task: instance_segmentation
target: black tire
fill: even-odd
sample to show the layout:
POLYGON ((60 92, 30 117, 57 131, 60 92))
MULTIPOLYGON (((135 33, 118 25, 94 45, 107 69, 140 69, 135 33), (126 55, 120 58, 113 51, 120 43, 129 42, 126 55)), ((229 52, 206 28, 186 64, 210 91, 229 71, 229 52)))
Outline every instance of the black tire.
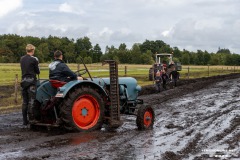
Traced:
POLYGON ((138 110, 136 122, 137 126, 139 130, 145 130, 152 129, 154 124, 155 116, 155 115, 154 111, 152 107, 148 105, 141 105, 138 110), (151 118, 147 120, 146 118, 151 118))
POLYGON ((89 87, 84 86, 80 86, 73 91, 69 91, 71 92, 64 98, 62 105, 60 109, 60 115, 65 129, 75 131, 91 131, 99 129, 101 129, 103 123, 104 111, 104 104, 102 99, 99 93, 95 90, 89 87), (90 122, 86 121, 90 118, 90 122), (90 117, 94 117, 94 119, 93 119, 90 117), (93 113, 91 112, 93 109, 93 113))
POLYGON ((35 100, 34 103, 34 105, 32 109, 33 113, 35 119, 39 121, 41 120, 41 103, 37 100, 35 100))

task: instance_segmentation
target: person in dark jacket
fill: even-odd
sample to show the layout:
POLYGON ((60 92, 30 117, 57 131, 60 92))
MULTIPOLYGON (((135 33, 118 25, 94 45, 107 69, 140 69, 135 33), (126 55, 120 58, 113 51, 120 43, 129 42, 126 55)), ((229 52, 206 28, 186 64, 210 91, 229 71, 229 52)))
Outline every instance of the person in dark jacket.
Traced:
POLYGON ((80 80, 84 79, 82 77, 78 77, 74 72, 70 70, 68 66, 66 65, 62 59, 63 59, 63 56, 61 51, 57 50, 54 54, 54 56, 55 60, 49 64, 49 79, 52 80, 56 80, 64 82, 68 82, 74 80, 80 80))
POLYGON ((21 83, 22 91, 23 102, 22 106, 23 124, 23 125, 27 125, 29 121, 27 119, 32 120, 34 119, 33 110, 34 106, 34 102, 36 98, 36 85, 37 79, 36 75, 39 74, 40 74, 39 63, 37 58, 33 56, 34 54, 35 48, 36 47, 31 44, 28 44, 26 47, 26 55, 22 56, 20 60, 20 64, 22 73, 22 79, 21 83))
POLYGON ((161 90, 161 84, 162 80, 161 76, 161 72, 158 70, 156 73, 155 79, 155 83, 157 91, 158 92, 162 91, 161 90))
POLYGON ((177 86, 177 82, 179 78, 179 72, 177 72, 175 68, 174 69, 169 75, 170 79, 173 81, 175 88, 177 86))
POLYGON ((162 72, 162 77, 161 75, 163 83, 163 87, 166 91, 167 87, 166 89, 166 84, 169 79, 169 77, 166 72, 164 69, 162 72))

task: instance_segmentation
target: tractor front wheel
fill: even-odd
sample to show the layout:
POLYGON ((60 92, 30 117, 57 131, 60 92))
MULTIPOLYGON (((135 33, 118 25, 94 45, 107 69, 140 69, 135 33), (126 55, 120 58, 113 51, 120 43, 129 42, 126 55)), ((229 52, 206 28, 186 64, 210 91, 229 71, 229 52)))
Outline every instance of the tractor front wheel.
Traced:
POLYGON ((89 87, 87 87, 81 86, 74 91, 70 92, 68 96, 64 98, 63 104, 61 108, 61 118, 64 124, 65 128, 69 130, 82 131, 90 131, 94 130, 99 129, 101 128, 103 123, 104 109, 104 105, 103 101, 101 97, 97 91, 89 87))
POLYGON ((155 116, 154 111, 152 107, 148 105, 141 105, 138 110, 136 122, 137 126, 139 130, 143 130, 152 129, 153 127, 154 122, 155 118, 155 116))

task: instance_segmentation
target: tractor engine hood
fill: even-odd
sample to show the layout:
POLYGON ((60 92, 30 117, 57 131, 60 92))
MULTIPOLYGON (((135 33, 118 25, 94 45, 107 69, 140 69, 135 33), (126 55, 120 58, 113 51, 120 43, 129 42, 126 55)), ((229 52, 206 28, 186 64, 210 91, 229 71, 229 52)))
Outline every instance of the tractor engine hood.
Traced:
MULTIPOLYGON (((135 78, 131 77, 120 77, 119 80, 119 90, 120 94, 124 92, 124 89, 126 89, 128 95, 128 99, 130 100, 134 100, 137 99, 138 94, 141 90, 141 85, 140 87, 137 83, 137 80, 135 78)), ((110 85, 110 78, 93 78, 93 82, 103 87, 107 85, 110 85)))

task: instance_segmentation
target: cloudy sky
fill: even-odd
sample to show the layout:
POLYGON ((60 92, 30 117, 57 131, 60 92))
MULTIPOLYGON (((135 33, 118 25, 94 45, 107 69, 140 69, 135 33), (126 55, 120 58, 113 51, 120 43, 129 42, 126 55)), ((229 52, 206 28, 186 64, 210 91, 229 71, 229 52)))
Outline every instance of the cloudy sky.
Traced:
POLYGON ((118 47, 120 43, 126 43, 129 49, 135 43, 141 43, 147 40, 162 40, 173 47, 175 46, 181 49, 187 49, 191 51, 196 51, 197 49, 206 50, 210 52, 216 52, 218 47, 225 48, 229 48, 232 52, 240 54, 240 0, 0 0, 0 34, 7 34, 11 33, 24 36, 28 35, 42 37, 51 35, 56 36, 74 38, 74 39, 88 36, 94 45, 97 43, 101 45, 103 52, 106 45, 118 47))

